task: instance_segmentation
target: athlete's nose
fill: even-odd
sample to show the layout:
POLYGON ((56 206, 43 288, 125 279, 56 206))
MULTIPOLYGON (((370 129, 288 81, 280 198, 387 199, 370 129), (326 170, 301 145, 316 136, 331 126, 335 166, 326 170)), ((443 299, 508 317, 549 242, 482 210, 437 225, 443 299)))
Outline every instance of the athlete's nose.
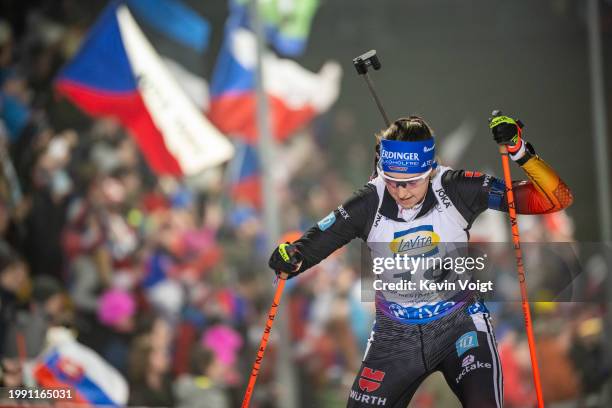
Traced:
POLYGON ((399 187, 398 192, 399 193, 398 195, 401 200, 404 200, 410 197, 411 195, 407 190, 405 187, 399 187))

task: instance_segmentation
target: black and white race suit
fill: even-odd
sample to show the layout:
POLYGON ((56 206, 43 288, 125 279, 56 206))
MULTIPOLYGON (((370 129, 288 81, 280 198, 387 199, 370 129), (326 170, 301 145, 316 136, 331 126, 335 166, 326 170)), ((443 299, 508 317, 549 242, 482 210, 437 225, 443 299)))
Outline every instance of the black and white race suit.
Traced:
MULTIPOLYGON (((501 407, 503 403, 502 373, 489 314, 484 304, 469 293, 458 293, 453 297, 436 298, 436 292, 426 293, 422 291, 376 291, 376 319, 361 367, 350 392, 348 407, 405 407, 422 381, 434 371, 441 371, 449 385, 465 407, 501 407)), ((502 181, 490 176, 439 166, 431 180, 425 198, 416 211, 406 216, 386 189, 384 181, 380 176, 370 181, 351 198, 310 229, 295 244, 305 258, 300 271, 308 269, 357 236, 365 241, 373 257, 387 257, 401 246, 408 251, 423 245, 430 249, 443 242, 447 251, 449 244, 464 245, 468 240, 468 231, 475 218, 487 208, 505 210, 505 187, 502 181)), ((385 281, 390 282, 401 278, 394 270, 385 270, 385 281)), ((422 278, 423 271, 417 271, 415 277, 422 278)))

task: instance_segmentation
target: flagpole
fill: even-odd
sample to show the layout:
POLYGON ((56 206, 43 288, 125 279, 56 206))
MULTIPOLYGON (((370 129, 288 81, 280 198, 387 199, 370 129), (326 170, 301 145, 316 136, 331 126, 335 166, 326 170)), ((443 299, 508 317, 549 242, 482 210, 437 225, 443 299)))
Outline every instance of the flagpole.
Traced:
MULTIPOLYGON (((609 268, 612 263, 611 245, 612 237, 612 218, 610 206, 610 170, 608 156, 606 116, 606 104, 604 92, 604 81, 601 36, 599 0, 589 0, 587 4, 587 21, 591 94, 591 107, 594 139, 599 215, 600 236, 605 261, 609 268)), ((612 336, 612 314, 609 310, 605 320, 604 330, 607 336, 612 336)), ((612 298, 612 278, 609 274, 607 278, 607 295, 608 303, 612 298)), ((612 344, 606 342, 608 361, 612 358, 612 344)))
MULTIPOLYGON (((277 245, 280 237, 279 210, 275 186, 275 177, 272 166, 276 159, 275 150, 275 143, 272 136, 270 124, 270 114, 268 102, 264 87, 263 74, 263 54, 266 48, 264 27, 261 19, 258 0, 250 0, 251 20, 257 41, 256 76, 257 125, 258 133, 258 151, 260 159, 262 176, 261 180, 264 221, 267 239, 266 244, 269 254, 277 245)), ((278 405, 287 408, 296 408, 295 375, 292 364, 292 355, 289 342, 285 340, 288 332, 287 315, 288 308, 281 308, 276 322, 278 333, 283 333, 285 338, 278 343, 279 350, 276 371, 276 377, 278 385, 278 405)))
POLYGON ((590 73, 591 93, 591 104, 593 129, 595 140, 594 148, 596 161, 600 227, 601 240, 605 243, 612 241, 612 217, 610 207, 610 185, 606 121, 606 107, 604 91, 604 86, 601 37, 600 31, 600 17, 598 0, 589 0, 587 7, 590 73))

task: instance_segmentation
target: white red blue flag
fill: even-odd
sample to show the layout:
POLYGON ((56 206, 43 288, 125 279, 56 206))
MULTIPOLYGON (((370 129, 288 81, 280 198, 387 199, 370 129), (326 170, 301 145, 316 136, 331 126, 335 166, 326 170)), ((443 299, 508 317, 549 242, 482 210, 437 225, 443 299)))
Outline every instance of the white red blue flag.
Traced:
POLYGON ((33 377, 39 385, 45 388, 71 389, 70 399, 66 402, 87 406, 126 406, 128 399, 128 387, 127 383, 120 373, 92 350, 73 339, 70 334, 57 332, 53 344, 38 358, 33 370, 33 377))
POLYGON ((125 4, 112 3, 105 11, 91 30, 77 54, 60 73, 56 81, 56 88, 87 113, 93 116, 114 116, 128 129, 137 142, 149 165, 157 174, 184 175, 194 175, 207 168, 221 164, 233 156, 233 146, 206 118, 186 95, 145 36, 125 4))
MULTIPOLYGON (((226 29, 226 37, 218 58, 211 82, 209 119, 224 133, 240 138, 250 143, 256 142, 257 136, 255 75, 256 63, 256 38, 252 32, 241 26, 240 16, 230 16, 226 29)), ((278 58, 271 52, 266 52, 263 56, 263 81, 269 104, 271 131, 277 141, 281 141, 308 124, 316 115, 327 111, 336 100, 339 94, 341 71, 339 64, 335 62, 327 62, 318 73, 308 71, 292 60, 278 58)))

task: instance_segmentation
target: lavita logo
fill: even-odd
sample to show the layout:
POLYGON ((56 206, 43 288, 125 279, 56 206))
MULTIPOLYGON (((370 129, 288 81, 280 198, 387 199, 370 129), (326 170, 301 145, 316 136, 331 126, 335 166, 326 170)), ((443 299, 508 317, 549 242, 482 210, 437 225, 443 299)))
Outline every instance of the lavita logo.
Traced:
POLYGON ((406 254, 409 256, 414 256, 423 254, 425 256, 430 256, 438 253, 438 245, 440 241, 439 235, 433 231, 433 225, 421 225, 407 230, 399 231, 394 233, 394 238, 389 246, 392 252, 406 254))
POLYGON ((424 146, 423 151, 424 152, 426 153, 431 151, 435 149, 435 144, 429 148, 426 146, 424 146))

